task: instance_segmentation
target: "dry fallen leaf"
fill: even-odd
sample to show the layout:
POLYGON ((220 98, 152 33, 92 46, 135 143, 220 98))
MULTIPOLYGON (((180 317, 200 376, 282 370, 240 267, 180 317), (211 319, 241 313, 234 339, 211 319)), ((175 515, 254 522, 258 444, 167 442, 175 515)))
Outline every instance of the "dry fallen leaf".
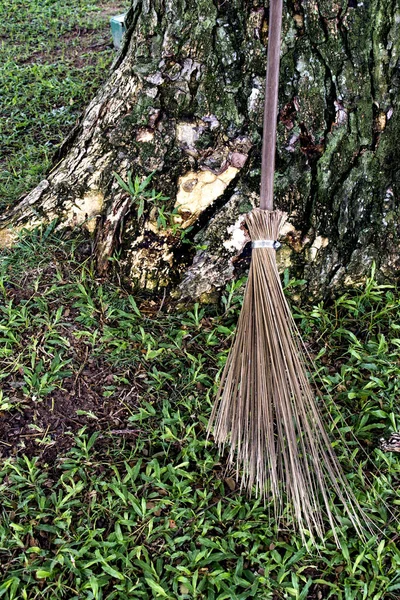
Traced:
POLYGON ((232 477, 228 477, 224 480, 227 485, 231 491, 234 491, 236 487, 236 485, 235 481, 232 477))
POLYGON ((174 520, 170 519, 169 522, 169 528, 174 529, 178 528, 177 527, 176 522, 174 520))

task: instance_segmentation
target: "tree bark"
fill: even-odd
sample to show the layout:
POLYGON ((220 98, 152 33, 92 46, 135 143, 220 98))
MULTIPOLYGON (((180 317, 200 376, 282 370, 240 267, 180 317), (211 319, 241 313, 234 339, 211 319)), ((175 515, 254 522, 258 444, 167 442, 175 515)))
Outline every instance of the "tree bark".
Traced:
MULTIPOLYGON (((112 253, 118 248, 120 273, 134 283, 153 291, 168 285, 177 297, 209 299, 246 266, 248 240, 243 224, 244 214, 258 203, 262 114, 269 14, 262 0, 133 0, 124 44, 106 81, 58 152, 52 171, 41 183, 1 217, 0 240, 9 244, 18 229, 58 218, 61 226, 84 226, 94 233, 98 271, 106 273, 112 253), (131 197, 118 186, 113 171, 126 180, 128 170, 142 179, 154 171, 151 186, 168 198, 160 209, 172 214, 166 227, 159 224, 160 208, 147 201, 141 219, 131 197)), ((307 294, 314 299, 364 280, 375 260, 380 278, 396 278, 400 272, 399 244, 400 134, 400 13, 396 0, 319 0, 287 0, 284 10, 276 178, 276 206, 290 213, 279 261, 307 280, 307 294)))

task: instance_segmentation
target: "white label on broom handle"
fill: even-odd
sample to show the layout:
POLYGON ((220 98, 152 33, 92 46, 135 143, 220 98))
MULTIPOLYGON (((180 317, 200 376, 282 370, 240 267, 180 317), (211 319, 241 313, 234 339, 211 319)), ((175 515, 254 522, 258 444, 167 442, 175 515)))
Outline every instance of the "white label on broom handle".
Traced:
POLYGON ((256 241, 252 241, 252 247, 253 249, 258 248, 272 248, 276 250, 281 246, 280 242, 272 240, 254 240, 256 241))

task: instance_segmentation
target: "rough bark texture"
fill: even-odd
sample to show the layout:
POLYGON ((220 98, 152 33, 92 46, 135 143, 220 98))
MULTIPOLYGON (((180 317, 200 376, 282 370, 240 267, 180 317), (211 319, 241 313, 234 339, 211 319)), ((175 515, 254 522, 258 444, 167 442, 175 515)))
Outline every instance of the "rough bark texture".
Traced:
MULTIPOLYGON (((116 59, 108 79, 61 148, 49 177, 2 217, 1 237, 5 243, 13 236, 6 226, 20 227, 59 217, 64 225, 86 225, 96 235, 98 268, 104 272, 116 247, 120 248, 120 269, 135 283, 152 290, 169 284, 180 297, 211 298, 242 266, 247 237, 241 226, 244 214, 258 201, 263 93, 268 35, 267 8, 261 0, 133 0, 125 45, 116 59), (113 170, 125 178, 128 170, 141 177, 155 171, 151 186, 170 198, 161 209, 167 212, 178 211, 175 227, 160 227, 157 221, 158 208, 148 202, 141 220, 129 196, 117 185, 113 170)), ((336 1, 288 0, 284 11, 276 188, 276 205, 291 215, 279 263, 291 266, 308 281, 308 293, 315 298, 344 285, 362 280, 376 260, 379 275, 393 278, 400 272, 399 233, 400 139, 400 11, 395 0, 336 1)))

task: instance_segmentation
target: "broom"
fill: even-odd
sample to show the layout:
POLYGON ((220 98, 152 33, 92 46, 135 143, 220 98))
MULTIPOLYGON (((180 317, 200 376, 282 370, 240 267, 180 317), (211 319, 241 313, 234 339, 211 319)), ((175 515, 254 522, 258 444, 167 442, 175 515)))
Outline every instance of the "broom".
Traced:
POLYGON ((228 357, 208 427, 208 433, 213 429, 215 440, 221 451, 226 444, 230 444, 229 465, 236 464, 236 472, 242 471, 242 486, 250 493, 255 485, 256 495, 272 501, 276 522, 282 522, 285 511, 291 513, 304 541, 307 536, 313 541, 323 536, 324 528, 323 511, 328 518, 336 543, 341 546, 336 530, 341 525, 332 501, 337 499, 360 536, 363 530, 358 514, 363 514, 351 491, 329 441, 305 370, 307 353, 283 292, 276 262, 279 232, 286 218, 285 213, 273 209, 273 189, 278 99, 280 41, 282 15, 282 0, 270 0, 269 34, 263 136, 260 206, 247 215, 246 222, 252 242, 252 259, 242 308, 233 345, 228 357))

